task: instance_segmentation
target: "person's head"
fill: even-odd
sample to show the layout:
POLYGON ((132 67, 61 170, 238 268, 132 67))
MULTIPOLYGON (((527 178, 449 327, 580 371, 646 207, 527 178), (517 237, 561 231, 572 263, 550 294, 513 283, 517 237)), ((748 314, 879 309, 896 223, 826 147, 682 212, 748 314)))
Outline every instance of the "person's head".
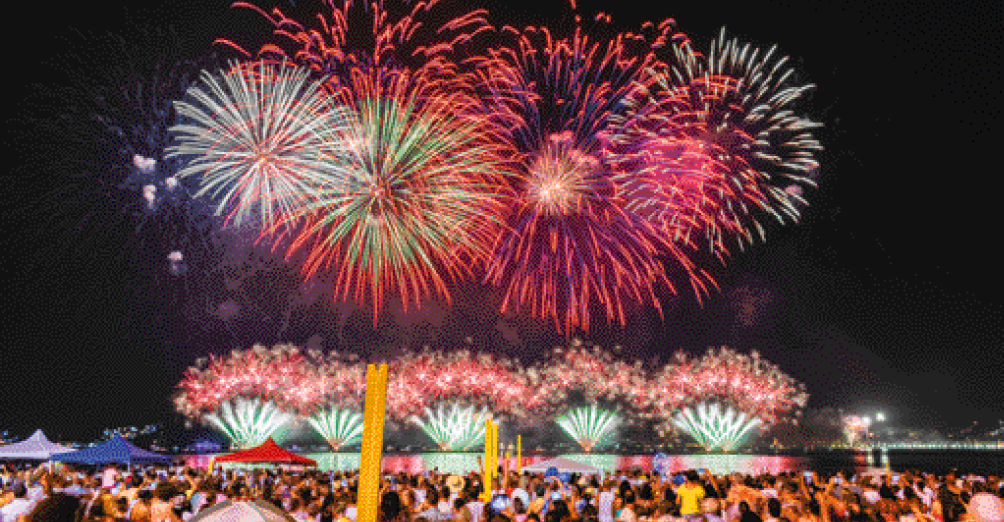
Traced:
POLYGON ((388 491, 383 496, 381 500, 380 510, 383 520, 392 520, 398 517, 401 512, 402 506, 401 500, 399 494, 395 491, 388 491))
POLYGON ((718 499, 714 498, 707 498, 702 501, 701 506, 703 513, 708 513, 713 514, 719 512, 719 503, 718 499))
POLYGON ((770 516, 774 518, 780 518, 782 505, 779 499, 772 497, 767 500, 767 511, 770 516))
POLYGON ((11 489, 14 497, 17 498, 22 499, 27 497, 27 487, 25 483, 21 481, 17 481, 11 489))
POLYGON ((696 484, 700 479, 699 475, 696 471, 692 470, 686 472, 685 476, 688 482, 692 484, 696 484))

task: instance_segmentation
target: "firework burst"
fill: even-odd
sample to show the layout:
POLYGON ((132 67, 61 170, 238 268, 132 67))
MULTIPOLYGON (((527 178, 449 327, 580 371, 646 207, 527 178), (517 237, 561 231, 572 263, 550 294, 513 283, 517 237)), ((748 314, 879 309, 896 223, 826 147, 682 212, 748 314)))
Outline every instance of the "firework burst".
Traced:
POLYGON ((713 403, 700 403, 684 408, 672 418, 672 424, 680 430, 688 434, 708 451, 719 450, 728 452, 736 449, 743 444, 746 440, 761 423, 759 419, 751 416, 744 412, 740 412, 731 407, 713 403))
POLYGON ((602 447, 612 441, 616 428, 622 423, 622 418, 617 412, 600 409, 595 403, 589 406, 571 409, 567 413, 556 419, 558 425, 587 452, 602 447))
POLYGON ((697 51, 688 39, 674 47, 675 56, 669 67, 654 68, 653 95, 627 125, 620 138, 619 161, 631 162, 643 175, 633 188, 638 194, 636 205, 669 233, 692 242, 703 236, 703 246, 721 255, 733 240, 741 245, 765 234, 759 217, 769 215, 780 221, 796 221, 804 204, 803 187, 812 186, 818 165, 813 155, 822 148, 810 131, 821 126, 794 112, 795 106, 813 86, 793 84, 794 71, 788 66, 788 57, 780 57, 775 48, 764 51, 736 40, 726 40, 724 29, 705 55, 697 51))
POLYGON ((233 350, 228 357, 213 357, 198 359, 196 366, 188 369, 178 387, 179 391, 175 398, 176 409, 185 416, 199 418, 220 408, 223 403, 239 397, 253 398, 272 403, 284 411, 305 413, 314 409, 326 399, 326 376, 320 371, 319 354, 315 352, 302 352, 298 347, 287 345, 278 345, 272 348, 257 345, 250 350, 233 350))
POLYGON ((205 422, 223 432, 231 441, 232 447, 243 449, 249 448, 262 444, 278 429, 294 419, 293 415, 278 408, 274 403, 255 399, 238 398, 221 404, 218 410, 205 416, 205 422))
POLYGON ((327 441, 334 451, 338 451, 344 448, 361 442, 363 430, 363 418, 360 412, 340 409, 325 409, 319 410, 306 418, 309 424, 327 441))
POLYGON ((577 27, 572 38, 556 39, 547 28, 529 28, 521 32, 506 28, 504 33, 516 43, 495 49, 479 61, 485 102, 500 135, 512 150, 511 185, 515 194, 507 226, 495 242, 486 280, 503 288, 503 312, 522 312, 552 320, 558 328, 570 334, 576 329, 587 329, 595 312, 608 321, 624 324, 627 307, 640 302, 661 309, 656 288, 676 290, 665 270, 666 260, 698 289, 703 285, 690 260, 678 246, 667 240, 641 215, 630 212, 622 187, 630 173, 621 172, 607 160, 603 145, 618 133, 625 116, 633 110, 629 102, 646 81, 645 69, 654 58, 652 51, 638 52, 624 34, 605 44, 593 42, 577 27))
POLYGON ((201 83, 189 89, 186 100, 176 103, 176 109, 183 122, 171 128, 177 143, 169 149, 168 157, 184 159, 186 165, 177 175, 182 178, 196 177, 201 184, 197 196, 207 196, 216 201, 217 214, 226 214, 229 221, 239 225, 252 216, 261 227, 268 229, 290 218, 294 210, 303 204, 313 186, 330 178, 341 179, 346 152, 340 136, 347 124, 346 112, 335 107, 321 89, 320 83, 310 80, 308 70, 294 67, 260 63, 245 66, 234 64, 229 71, 217 74, 203 73, 201 83))
POLYGON ((413 416, 410 421, 421 429, 444 451, 467 451, 484 442, 485 428, 485 420, 492 417, 488 409, 454 403, 449 405, 440 404, 434 409, 426 408, 422 416, 413 416))
MULTIPOLYGON (((309 191, 310 201, 293 216, 306 222, 291 242, 289 256, 301 256, 304 273, 332 280, 336 298, 371 303, 375 323, 386 298, 395 299, 408 309, 430 298, 450 299, 449 282, 470 273, 471 265, 486 257, 494 231, 498 229, 501 147, 487 135, 469 80, 452 58, 455 49, 487 28, 483 11, 472 11, 443 22, 430 19, 440 1, 406 4, 404 13, 393 12, 382 2, 328 2, 319 28, 309 28, 275 9, 268 13, 242 1, 234 5, 255 9, 271 23, 278 42, 261 47, 255 55, 265 61, 293 60, 311 70, 334 100, 351 111, 354 120, 342 137, 349 150, 345 176, 330 176, 309 191)), ((236 43, 223 41, 251 56, 236 43)))
POLYGON ((757 352, 742 354, 724 347, 720 349, 710 349, 699 359, 692 359, 682 352, 678 352, 674 359, 653 376, 648 389, 648 414, 657 421, 657 427, 662 433, 674 428, 682 430, 709 448, 732 450, 751 434, 752 429, 759 426, 766 427, 799 416, 808 399, 804 386, 761 357, 757 352))

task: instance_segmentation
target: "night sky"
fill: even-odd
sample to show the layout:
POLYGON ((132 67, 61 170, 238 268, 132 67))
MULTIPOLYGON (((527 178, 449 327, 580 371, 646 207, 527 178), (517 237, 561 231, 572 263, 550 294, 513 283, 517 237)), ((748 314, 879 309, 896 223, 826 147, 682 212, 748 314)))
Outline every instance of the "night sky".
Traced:
MULTIPOLYGON (((634 310, 626 328, 598 326, 587 338, 608 347, 620 343, 624 354, 649 359, 681 348, 695 353, 713 344, 758 350, 808 387, 811 407, 833 406, 866 413, 883 410, 892 423, 919 426, 958 426, 996 422, 1004 413, 1004 365, 1000 287, 999 142, 1001 95, 1001 2, 816 2, 660 2, 626 0, 606 3, 580 2, 581 12, 606 11, 622 29, 671 16, 703 49, 724 25, 729 34, 765 47, 774 44, 793 60, 800 82, 818 86, 798 109, 822 124, 819 187, 806 193, 810 203, 798 225, 769 227, 767 240, 733 255, 726 266, 710 266, 722 288, 701 305, 688 298, 667 299, 664 319, 648 309, 634 310)), ((40 164, 72 164, 73 147, 37 138, 34 120, 48 113, 32 101, 54 85, 74 85, 61 65, 67 59, 104 61, 74 34, 82 30, 91 42, 110 32, 136 43, 138 57, 158 28, 174 27, 189 57, 212 50, 212 39, 223 36, 244 41, 266 33, 267 25, 246 12, 235 12, 224 1, 180 1, 161 3, 92 2, 58 10, 50 3, 29 3, 14 24, 26 26, 26 32, 8 31, 6 77, 19 88, 7 97, 5 146, 13 163, 3 186, 4 354, 0 361, 0 427, 24 436, 37 427, 58 438, 91 438, 103 427, 178 422, 170 403, 172 388, 195 358, 260 341, 304 343, 316 333, 326 346, 384 355, 406 340, 415 346, 434 339, 446 349, 469 337, 475 346, 528 359, 563 340, 543 324, 484 313, 484 288, 458 288, 458 302, 374 329, 362 315, 312 310, 280 329, 281 320, 267 310, 229 329, 152 290, 149 267, 124 253, 132 241, 130 224, 109 225, 99 237, 87 237, 96 229, 72 227, 82 205, 66 187, 74 173, 40 164)), ((547 23, 549 2, 485 3, 497 23, 547 23)), ((272 274, 257 289, 281 296, 290 282, 272 274)), ((305 0, 296 9, 310 13, 316 4, 305 0)), ((100 221, 118 210, 110 208, 96 214, 100 221)))

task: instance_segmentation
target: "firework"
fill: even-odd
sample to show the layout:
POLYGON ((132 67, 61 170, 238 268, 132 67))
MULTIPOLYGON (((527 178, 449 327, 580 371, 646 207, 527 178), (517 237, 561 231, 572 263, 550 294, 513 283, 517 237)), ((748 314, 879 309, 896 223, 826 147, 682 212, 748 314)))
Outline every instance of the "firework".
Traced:
POLYGON ((664 432, 674 428, 683 430, 703 444, 714 443, 709 447, 733 449, 758 426, 766 427, 799 416, 808 399, 804 386, 764 359, 755 351, 747 356, 724 347, 720 349, 710 349, 699 359, 692 359, 680 351, 674 359, 653 376, 647 389, 648 397, 647 415, 657 421, 657 428, 664 432))
POLYGON ((624 35, 604 44, 593 42, 577 27, 572 38, 555 38, 547 28, 529 28, 519 33, 508 28, 505 33, 516 41, 511 46, 494 49, 480 62, 485 103, 501 136, 512 150, 511 185, 515 194, 506 227, 495 242, 486 279, 503 289, 502 310, 551 319, 560 330, 587 329, 595 312, 608 321, 624 324, 627 307, 639 302, 661 309, 656 288, 676 289, 665 271, 666 260, 696 288, 704 286, 691 261, 678 246, 664 238, 643 215, 631 212, 622 187, 632 173, 623 172, 607 161, 603 145, 618 132, 627 114, 634 109, 629 102, 648 76, 644 72, 655 56, 650 52, 631 52, 624 35))
POLYGON ((699 236, 704 238, 704 246, 721 255, 731 241, 738 240, 740 245, 765 234, 759 216, 770 215, 781 221, 798 220, 804 187, 813 185, 818 164, 813 155, 822 148, 810 131, 821 126, 794 112, 795 106, 813 85, 796 86, 786 57, 780 57, 774 47, 766 51, 732 40, 726 40, 724 30, 705 55, 695 50, 689 39, 674 47, 675 56, 670 67, 655 68, 654 94, 621 134, 618 161, 628 161, 643 174, 635 188, 639 195, 635 203, 667 232, 692 242, 699 236))
MULTIPOLYGON (((264 45, 255 56, 268 61, 292 60, 310 69, 337 103, 349 109, 355 117, 343 139, 349 150, 345 176, 330 177, 312 188, 310 201, 299 208, 295 217, 305 221, 289 247, 289 257, 301 257, 304 274, 332 280, 336 298, 371 303, 375 319, 386 299, 395 299, 406 308, 419 306, 429 298, 450 299, 448 282, 470 274, 471 265, 485 257, 498 224, 502 148, 488 135, 467 75, 458 74, 458 64, 451 59, 453 49, 486 28, 482 11, 469 12, 444 22, 426 18, 438 11, 438 1, 413 4, 406 15, 390 14, 382 2, 324 2, 330 12, 319 15, 323 28, 310 29, 275 9, 270 14, 245 3, 234 4, 255 9, 272 23, 279 43, 264 45)), ((227 42, 250 56, 239 45, 227 42)))
POLYGON ((217 411, 206 415, 205 420, 208 424, 222 431, 231 441, 233 447, 244 449, 259 445, 266 441, 280 427, 294 419, 293 415, 283 411, 271 402, 254 399, 237 398, 233 400, 222 403, 217 411))
POLYGON ((326 401, 328 392, 325 376, 319 370, 319 353, 302 353, 298 347, 286 345, 278 345, 270 349, 262 346, 256 346, 250 350, 233 350, 228 357, 212 357, 198 360, 196 366, 188 369, 178 386, 179 392, 175 398, 176 409, 188 417, 198 418, 218 410, 223 404, 236 398, 253 398, 274 404, 283 411, 307 413, 326 401))
POLYGON ((544 366, 538 369, 537 385, 534 391, 538 400, 554 412, 568 407, 569 403, 584 402, 588 404, 602 403, 616 409, 630 411, 644 406, 647 396, 647 378, 640 361, 628 362, 597 346, 588 344, 576 339, 567 347, 555 349, 544 366))
POLYGON ((842 428, 849 444, 853 445, 860 440, 866 437, 871 426, 870 419, 861 417, 856 415, 847 415, 842 418, 842 428))
POLYGON ((388 388, 388 414, 398 419, 409 419, 435 407, 439 403, 454 403, 484 407, 494 415, 520 417, 524 416, 541 406, 540 400, 531 393, 531 379, 517 362, 483 353, 474 354, 467 350, 458 350, 450 352, 427 350, 419 352, 407 352, 391 361, 388 388))
POLYGON ((130 294, 136 305, 129 306, 128 321, 143 321, 169 311, 195 317, 202 311, 185 297, 206 294, 214 283, 209 273, 219 251, 213 236, 215 222, 208 207, 192 197, 193 186, 177 178, 178 163, 164 157, 171 138, 168 129, 176 120, 171 102, 181 98, 201 68, 213 62, 210 58, 194 59, 183 57, 183 46, 177 36, 160 28, 144 27, 120 38, 89 38, 74 43, 60 70, 67 75, 67 85, 46 85, 22 106, 31 107, 30 125, 19 146, 32 155, 26 169, 10 181, 32 180, 33 186, 11 188, 34 214, 29 231, 39 233, 37 258, 25 262, 40 279, 54 280, 54 275, 71 276, 75 285, 96 285, 81 292, 89 297, 75 307, 97 302, 92 295, 108 289, 108 281, 94 277, 94 268, 106 269, 111 261, 119 263, 117 280, 129 281, 115 295, 130 294), (39 180, 53 180, 57 183, 39 191, 39 180))
POLYGON ((616 428, 620 425, 622 419, 617 412, 599 409, 595 403, 587 407, 576 408, 571 410, 556 420, 557 424, 587 452, 603 446, 611 441, 616 428))
POLYGON ((261 63, 244 66, 233 64, 229 71, 217 73, 204 72, 200 83, 189 90, 185 100, 174 105, 182 122, 171 128, 177 142, 168 150, 168 157, 182 159, 186 164, 177 174, 179 178, 197 177, 200 185, 197 196, 208 196, 215 201, 217 213, 227 215, 228 221, 240 225, 251 217, 266 230, 288 219, 307 197, 312 186, 333 179, 343 179, 345 152, 341 135, 348 122, 346 113, 333 105, 320 88, 320 83, 310 80, 306 69, 261 63))
POLYGON ((331 446, 334 451, 338 451, 344 448, 361 442, 363 430, 363 416, 356 411, 337 409, 322 409, 307 417, 308 422, 331 446))
POLYGON ((761 423, 759 419, 751 416, 744 412, 740 412, 729 406, 725 406, 715 403, 700 403, 684 408, 672 418, 673 425, 693 438, 707 450, 733 451, 743 444, 746 440, 761 423))
POLYGON ((434 410, 426 408, 422 416, 413 416, 410 421, 420 428, 444 451, 467 451, 482 443, 485 435, 485 420, 492 415, 484 408, 478 408, 472 405, 463 405, 454 403, 449 405, 439 404, 434 410))

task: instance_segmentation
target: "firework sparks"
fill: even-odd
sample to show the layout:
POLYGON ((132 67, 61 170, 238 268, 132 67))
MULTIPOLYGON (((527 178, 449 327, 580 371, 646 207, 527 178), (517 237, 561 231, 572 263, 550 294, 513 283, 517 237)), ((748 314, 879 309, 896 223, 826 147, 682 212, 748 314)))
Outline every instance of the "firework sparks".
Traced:
POLYGON ((755 236, 764 237, 764 228, 758 220, 760 214, 773 215, 778 221, 798 220, 804 186, 812 186, 818 165, 813 155, 822 148, 810 131, 821 126, 793 112, 796 104, 813 86, 792 86, 793 70, 788 67, 786 57, 779 57, 774 47, 766 51, 726 38, 723 30, 706 55, 695 50, 689 39, 674 47, 675 57, 670 67, 655 70, 654 95, 627 126, 621 138, 621 161, 632 161, 642 174, 636 189, 641 188, 636 203, 668 232, 691 241, 704 236, 704 246, 721 255, 731 241, 748 242, 755 236))
POLYGON ((224 433, 231 441, 233 447, 244 449, 253 447, 262 444, 280 427, 294 419, 293 415, 283 411, 271 402, 254 399, 237 398, 232 401, 223 402, 217 411, 206 415, 204 420, 224 433))
POLYGON ((693 438, 707 450, 733 451, 743 444, 752 433, 762 422, 757 418, 750 416, 746 413, 737 411, 733 408, 715 403, 700 403, 693 406, 685 407, 672 418, 673 425, 693 438))
POLYGON ((359 412, 339 409, 322 409, 307 417, 308 423, 327 441, 334 451, 338 451, 344 448, 361 442, 363 430, 363 417, 359 412))
POLYGON ((680 352, 652 378, 647 391, 649 395, 649 415, 658 421, 658 427, 662 432, 674 428, 685 431, 707 447, 734 449, 757 426, 769 426, 799 415, 809 398, 803 386, 764 359, 756 351, 746 356, 724 347, 720 349, 709 349, 702 358, 694 360, 680 352))
POLYGON ((341 179, 346 152, 340 138, 347 121, 346 112, 333 106, 329 97, 325 96, 319 83, 309 79, 307 69, 262 63, 247 66, 234 64, 229 71, 216 74, 203 72, 201 83, 189 89, 186 100, 176 103, 176 109, 182 122, 172 128, 177 143, 169 149, 167 157, 184 159, 187 165, 177 173, 178 178, 198 177, 200 184, 197 196, 209 196, 216 201, 217 214, 227 214, 229 221, 239 225, 250 218, 267 230, 286 220, 303 204, 312 186, 332 178, 341 179))
POLYGON ((520 33, 508 28, 504 34, 516 40, 512 46, 494 49, 480 62, 485 103, 501 136, 512 150, 512 184, 515 195, 506 228, 495 242, 486 280, 504 289, 503 312, 521 312, 553 320, 558 328, 570 333, 577 329, 587 329, 595 312, 608 321, 624 324, 627 307, 638 302, 661 309, 655 290, 661 286, 676 291, 665 270, 666 259, 698 289, 704 285, 690 260, 678 246, 666 240, 642 215, 630 212, 622 187, 631 174, 616 169, 607 159, 603 149, 632 109, 630 101, 647 77, 643 71, 654 58, 653 52, 630 51, 624 35, 604 44, 593 42, 578 28, 570 39, 555 38, 547 28, 530 28, 520 33))
POLYGON ((611 442, 616 429, 621 423, 622 419, 617 412, 599 409, 595 403, 589 406, 572 409, 556 420, 557 424, 574 440, 581 446, 584 451, 590 452, 611 442))
POLYGON ((453 403, 449 405, 439 404, 434 410, 427 407, 421 416, 414 416, 409 420, 420 428, 444 451, 467 451, 482 443, 485 435, 485 420, 491 416, 487 409, 453 403))
POLYGON ((318 371, 318 353, 302 353, 296 346, 278 345, 272 348, 257 346, 250 350, 235 350, 227 357, 212 357, 198 360, 196 366, 187 370, 184 378, 178 385, 179 392, 175 399, 176 409, 185 416, 198 418, 219 409, 223 403, 238 398, 253 398, 272 403, 284 411, 308 412, 326 400, 326 377, 318 371))

